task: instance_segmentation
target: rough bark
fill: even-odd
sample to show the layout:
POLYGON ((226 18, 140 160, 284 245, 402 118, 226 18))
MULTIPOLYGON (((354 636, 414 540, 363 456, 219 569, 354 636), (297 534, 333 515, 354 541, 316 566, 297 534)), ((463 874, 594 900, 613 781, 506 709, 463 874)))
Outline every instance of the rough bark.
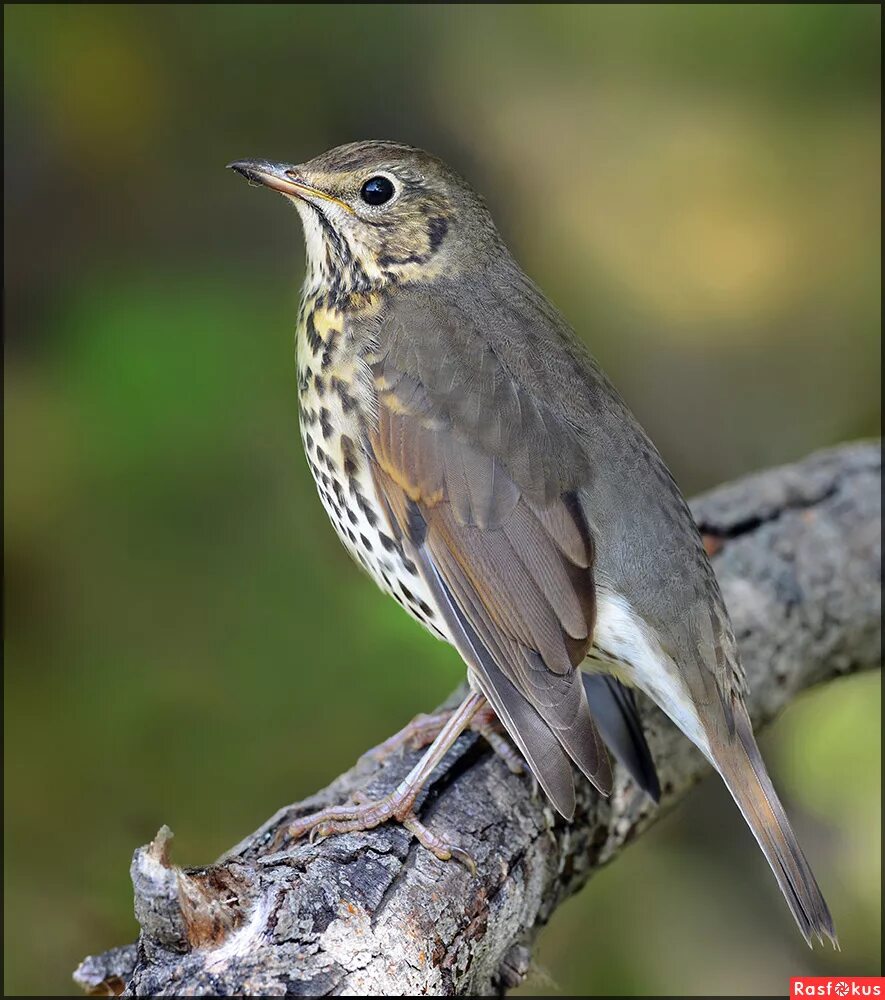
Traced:
MULTIPOLYGON (((651 704, 642 701, 643 722, 664 788, 661 807, 655 809, 618 768, 613 796, 604 801, 582 782, 575 821, 565 824, 525 778, 514 775, 475 735, 462 736, 425 798, 421 814, 432 829, 449 835, 470 852, 479 865, 474 875, 456 862, 441 863, 395 825, 273 851, 274 834, 293 816, 345 800, 358 789, 375 796, 392 788, 417 759, 411 751, 378 765, 365 759, 309 800, 285 808, 207 868, 180 870, 166 858, 170 832, 164 827, 151 844, 136 851, 131 868, 140 933, 139 943, 84 960, 74 978, 86 991, 127 995, 299 995, 501 995, 528 971, 532 938, 558 905, 673 804, 709 769, 702 757, 651 704)), ((693 505, 730 609, 752 692, 748 706, 757 727, 768 722, 803 689, 880 663, 880 445, 867 442, 820 453, 800 463, 751 476, 699 498, 693 505)))

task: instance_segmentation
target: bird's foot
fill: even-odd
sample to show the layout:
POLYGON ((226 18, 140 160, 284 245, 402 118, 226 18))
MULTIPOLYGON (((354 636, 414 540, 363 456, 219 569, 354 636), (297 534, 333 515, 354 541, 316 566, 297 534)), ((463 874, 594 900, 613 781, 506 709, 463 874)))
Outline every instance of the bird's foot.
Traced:
MULTIPOLYGON (((366 753, 363 758, 380 763, 396 752, 402 753, 406 749, 417 750, 431 744, 452 716, 454 710, 448 710, 437 713, 418 715, 400 731, 366 753)), ((520 775, 526 772, 522 757, 510 742, 492 708, 486 705, 476 713, 467 728, 481 736, 504 762, 512 773, 520 775)))
POLYGON ((373 801, 360 792, 355 793, 351 804, 327 808, 296 819, 283 834, 293 841, 306 836, 313 842, 333 835, 370 830, 388 821, 398 822, 410 832, 421 845, 443 861, 454 859, 459 861, 473 874, 476 870, 475 861, 467 852, 434 833, 418 819, 414 811, 414 803, 417 796, 415 789, 401 787, 381 798, 373 801))
POLYGON ((294 841, 308 834, 312 840, 333 835, 370 830, 388 821, 396 821, 409 830, 423 846, 441 860, 458 859, 473 873, 477 867, 470 855, 432 832, 418 820, 414 810, 415 803, 432 774, 461 734, 486 707, 487 703, 481 694, 472 691, 453 712, 447 714, 439 727, 430 726, 425 722, 419 722, 417 728, 423 739, 429 729, 436 729, 428 749, 394 791, 375 801, 370 801, 358 793, 351 804, 327 808, 295 820, 288 828, 282 827, 274 846, 287 836, 294 841))

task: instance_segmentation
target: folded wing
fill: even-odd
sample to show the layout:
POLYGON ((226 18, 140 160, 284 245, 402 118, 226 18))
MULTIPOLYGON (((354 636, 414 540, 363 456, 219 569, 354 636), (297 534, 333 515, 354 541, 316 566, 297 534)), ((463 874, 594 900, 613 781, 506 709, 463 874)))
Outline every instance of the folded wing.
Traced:
MULTIPOLYGON (((484 357, 477 375, 465 360, 446 355, 446 378, 422 354, 421 331, 412 331, 408 350, 386 350, 383 336, 371 366, 378 404, 376 419, 365 440, 378 493, 384 500, 391 529, 412 558, 437 599, 477 687, 487 697, 559 811, 569 817, 574 809, 574 792, 569 758, 605 794, 612 788, 609 757, 589 709, 579 666, 591 644, 595 609, 592 540, 572 494, 557 481, 539 481, 545 463, 531 461, 534 440, 545 437, 552 448, 558 428, 545 424, 543 411, 524 400, 505 372, 484 357), (510 399, 506 413, 525 422, 514 462, 505 453, 509 442, 519 438, 519 427, 496 427, 502 413, 495 400, 510 399), (490 412, 481 441, 473 431, 487 406, 490 412), (434 371, 431 385, 423 373, 434 371)), ((440 349, 439 339, 424 343, 424 349, 440 349)))

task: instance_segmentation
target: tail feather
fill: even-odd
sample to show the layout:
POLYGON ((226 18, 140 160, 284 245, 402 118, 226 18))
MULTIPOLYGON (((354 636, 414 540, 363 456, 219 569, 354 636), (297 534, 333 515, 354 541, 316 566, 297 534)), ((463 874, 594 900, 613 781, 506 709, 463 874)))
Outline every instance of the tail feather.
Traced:
POLYGON ((660 801, 660 785, 654 761, 645 738, 632 691, 609 674, 583 672, 582 679, 591 713, 602 737, 608 748, 625 767, 639 787, 643 789, 656 804, 660 801))
POLYGON ((810 866, 801 849, 771 782, 755 740, 749 719, 743 710, 735 708, 735 740, 712 749, 715 764, 767 859, 789 907, 807 943, 811 945, 813 935, 822 943, 825 937, 838 949, 838 943, 831 915, 810 866))

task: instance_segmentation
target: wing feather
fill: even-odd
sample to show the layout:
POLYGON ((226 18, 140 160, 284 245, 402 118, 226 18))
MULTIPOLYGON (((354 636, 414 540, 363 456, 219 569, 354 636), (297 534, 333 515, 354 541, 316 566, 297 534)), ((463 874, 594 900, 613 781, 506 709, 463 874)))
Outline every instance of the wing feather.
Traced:
MULTIPOLYGON (((611 764, 590 712, 578 667, 591 642, 595 604, 591 548, 578 508, 557 494, 543 504, 529 502, 501 458, 460 437, 457 420, 434 404, 415 373, 424 370, 415 358, 416 369, 401 375, 387 365, 376 365, 377 420, 366 441, 379 494, 385 498, 393 532, 413 546, 419 571, 428 582, 435 578, 453 609, 465 638, 463 652, 479 689, 485 693, 557 807, 567 815, 574 809, 574 797, 569 758, 606 794, 611 788, 611 764)), ((545 435, 537 406, 519 406, 524 428, 535 440, 545 435)), ((485 370, 490 362, 485 358, 474 385, 494 394, 501 390, 500 373, 485 370)))

